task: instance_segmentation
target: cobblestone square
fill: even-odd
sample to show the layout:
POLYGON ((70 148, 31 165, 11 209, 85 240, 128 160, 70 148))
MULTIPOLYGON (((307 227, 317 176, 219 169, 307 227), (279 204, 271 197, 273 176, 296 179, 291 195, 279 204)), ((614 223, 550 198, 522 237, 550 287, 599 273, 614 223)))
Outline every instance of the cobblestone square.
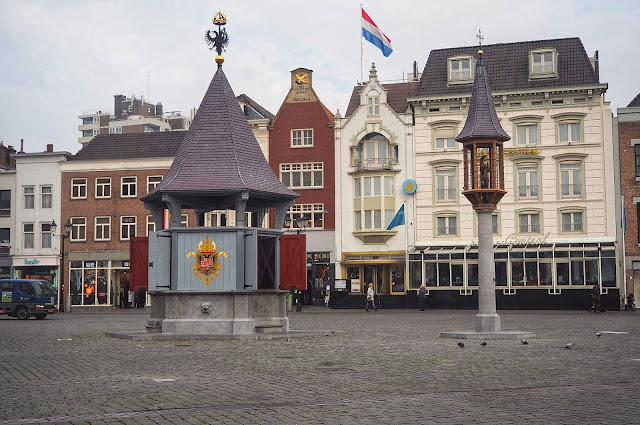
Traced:
POLYGON ((54 423, 59 424, 405 424, 541 424, 552 423, 631 424, 640 422, 637 400, 640 393, 640 314, 624 312, 591 313, 579 311, 500 311, 503 330, 526 330, 537 334, 526 346, 517 341, 466 341, 461 349, 453 339, 440 338, 440 331, 473 329, 475 311, 429 310, 425 312, 414 310, 333 310, 305 306, 302 311, 289 313, 291 329, 331 329, 340 331, 337 336, 260 341, 137 342, 107 337, 105 331, 144 330, 149 310, 117 310, 53 315, 44 320, 21 321, 3 316, 0 320, 0 424, 54 423), (571 349, 565 349, 566 343, 576 343, 571 349))

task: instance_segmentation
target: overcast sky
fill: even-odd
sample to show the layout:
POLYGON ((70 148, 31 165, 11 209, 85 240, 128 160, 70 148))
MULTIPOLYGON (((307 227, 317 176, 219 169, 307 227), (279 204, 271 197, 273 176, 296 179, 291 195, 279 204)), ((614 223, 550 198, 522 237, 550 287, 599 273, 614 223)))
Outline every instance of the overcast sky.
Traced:
MULTIPOLYGON (((211 19, 220 8, 228 18, 227 30, 230 40, 223 69, 236 95, 244 93, 275 114, 289 90, 289 71, 302 66, 314 70, 314 87, 321 100, 332 111, 345 111, 353 85, 360 79, 360 0, 310 1, 148 0, 54 0, 0 0, 0 140, 19 149, 22 138, 27 152, 43 151, 52 142, 56 151, 65 150, 75 154, 79 148, 78 114, 99 110, 113 111, 113 94, 142 96, 164 105, 164 111, 182 111, 184 115, 199 105, 215 70, 214 53, 209 51, 203 40, 205 30, 214 28, 211 19)), ((606 96, 613 110, 627 105, 640 91, 640 1, 619 1, 540 0, 468 1, 364 0, 362 6, 392 42, 393 53, 386 59, 374 45, 364 42, 364 76, 374 60, 381 80, 400 80, 411 70, 414 59, 422 71, 431 49, 476 45, 478 28, 482 30, 485 44, 571 37, 580 37, 590 57, 598 49, 600 58, 600 81, 610 84, 606 96)))

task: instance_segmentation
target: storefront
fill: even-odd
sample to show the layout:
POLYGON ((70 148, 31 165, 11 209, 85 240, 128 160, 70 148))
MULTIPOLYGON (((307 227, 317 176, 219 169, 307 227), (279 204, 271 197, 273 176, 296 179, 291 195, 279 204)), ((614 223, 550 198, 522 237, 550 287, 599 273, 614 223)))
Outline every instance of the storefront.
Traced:
POLYGON ((39 279, 49 281, 56 289, 58 286, 58 256, 39 256, 37 257, 13 257, 12 277, 15 279, 39 279))
POLYGON ((306 252, 307 274, 307 292, 309 296, 308 302, 313 305, 324 305, 327 287, 331 288, 333 284, 335 273, 335 264, 330 263, 330 252, 306 252))
POLYGON ((388 252, 386 253, 376 252, 374 253, 344 253, 342 261, 342 276, 346 278, 348 288, 352 294, 365 294, 369 283, 372 283, 376 294, 379 295, 406 295, 405 284, 405 252, 388 252))
POLYGON ((101 259, 97 256, 92 259, 81 259, 81 257, 88 257, 90 253, 77 253, 71 252, 69 256, 70 271, 69 276, 69 293, 72 306, 119 306, 123 307, 132 305, 133 295, 129 287, 129 265, 128 252, 114 252, 101 259))
MULTIPOLYGON (((550 243, 540 238, 537 243, 526 244, 500 243, 494 244, 495 272, 495 281, 497 293, 497 308, 502 309, 586 309, 590 306, 590 298, 594 285, 599 284, 603 303, 607 309, 618 309, 620 283, 617 274, 618 251, 615 242, 563 243, 550 243)), ((476 308, 478 284, 478 254, 476 246, 427 246, 409 255, 409 290, 417 290, 423 282, 428 290, 428 304, 433 308, 476 308)))

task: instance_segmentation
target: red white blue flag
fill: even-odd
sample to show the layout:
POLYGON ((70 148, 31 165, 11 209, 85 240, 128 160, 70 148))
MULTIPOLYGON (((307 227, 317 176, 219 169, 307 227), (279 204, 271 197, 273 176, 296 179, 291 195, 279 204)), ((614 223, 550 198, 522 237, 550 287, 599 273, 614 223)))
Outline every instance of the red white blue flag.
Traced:
POLYGON ((365 11, 361 8, 362 14, 361 20, 362 30, 362 35, 365 39, 381 49, 384 56, 387 57, 392 53, 391 41, 377 26, 365 11))

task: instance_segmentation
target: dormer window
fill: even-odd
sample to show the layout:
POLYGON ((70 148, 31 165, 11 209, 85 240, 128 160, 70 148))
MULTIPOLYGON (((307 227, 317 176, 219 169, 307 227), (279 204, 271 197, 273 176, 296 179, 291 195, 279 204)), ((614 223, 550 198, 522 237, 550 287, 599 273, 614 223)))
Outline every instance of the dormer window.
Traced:
POLYGON ((548 78, 557 77, 557 55, 555 49, 538 49, 530 52, 530 78, 548 78))
POLYGON ((467 84, 473 82, 472 59, 469 55, 464 57, 456 57, 448 59, 448 84, 467 84))

